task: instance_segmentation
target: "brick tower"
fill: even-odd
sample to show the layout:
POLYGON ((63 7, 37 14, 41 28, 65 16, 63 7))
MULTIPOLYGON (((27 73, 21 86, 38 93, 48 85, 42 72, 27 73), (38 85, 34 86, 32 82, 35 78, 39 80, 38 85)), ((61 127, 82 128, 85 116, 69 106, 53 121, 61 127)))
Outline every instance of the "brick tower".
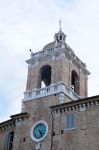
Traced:
MULTIPOLYGON (((10 120, 14 127, 9 130, 9 135, 13 137, 11 142, 13 141, 13 147, 10 143, 11 150, 52 150, 52 127, 53 129, 52 120, 52 115, 50 109, 50 107, 58 104, 67 103, 67 102, 79 100, 79 99, 87 97, 87 83, 88 75, 90 74, 86 67, 85 63, 84 63, 77 57, 72 49, 67 45, 66 40, 66 36, 62 31, 60 26, 59 32, 55 34, 54 39, 54 41, 44 46, 44 47, 41 51, 34 53, 31 51, 30 59, 26 61, 28 65, 28 72, 26 90, 24 93, 24 98, 22 101, 22 110, 21 114, 11 116, 12 120, 10 120)), ((2 126, 6 126, 6 123, 3 123, 2 126)))

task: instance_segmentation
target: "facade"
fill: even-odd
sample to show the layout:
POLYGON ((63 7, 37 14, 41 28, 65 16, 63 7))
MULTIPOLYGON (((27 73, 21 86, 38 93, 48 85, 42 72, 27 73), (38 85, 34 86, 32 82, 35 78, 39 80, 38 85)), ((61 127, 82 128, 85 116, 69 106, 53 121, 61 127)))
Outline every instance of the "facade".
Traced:
POLYGON ((30 59, 25 62, 28 64, 28 74, 27 79, 26 90, 24 93, 24 97, 22 101, 22 109, 20 114, 13 115, 10 120, 0 123, 0 150, 62 150, 75 150, 82 149, 87 150, 88 148, 91 150, 98 150, 99 148, 98 140, 99 134, 98 130, 99 128, 99 121, 98 117, 99 113, 98 108, 99 100, 99 96, 93 97, 88 98, 88 76, 90 73, 87 69, 85 64, 75 55, 74 51, 70 48, 66 42, 66 36, 60 28, 58 33, 56 33, 54 37, 54 41, 44 46, 42 50, 36 53, 31 52, 30 59))
POLYGON ((89 150, 98 150, 99 148, 99 140, 98 142, 99 136, 99 96, 94 96, 96 97, 91 97, 75 101, 59 105, 53 106, 52 105, 51 110, 53 115, 52 120, 53 118, 53 126, 52 130, 53 136, 52 144, 53 150, 57 149, 60 150, 89 150))

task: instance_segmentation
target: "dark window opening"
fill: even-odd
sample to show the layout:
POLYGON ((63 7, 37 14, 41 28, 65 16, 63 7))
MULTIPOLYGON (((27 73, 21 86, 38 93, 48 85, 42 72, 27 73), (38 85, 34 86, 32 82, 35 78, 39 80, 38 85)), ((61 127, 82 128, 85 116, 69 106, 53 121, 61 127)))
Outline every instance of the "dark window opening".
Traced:
POLYGON ((61 130, 61 134, 65 133, 64 132, 64 130, 61 130))
POLYGON ((53 131, 52 136, 55 136, 55 131, 53 131))
POLYGON ((40 80, 39 87, 42 88, 50 85, 51 83, 51 67, 48 65, 44 66, 43 66, 40 71, 40 80))
POLYGON ((60 35, 59 39, 61 42, 62 38, 62 35, 60 35))
POLYGON ((13 143, 14 135, 14 131, 10 132, 5 135, 4 143, 4 147, 3 150, 12 150, 13 148, 13 143))
POLYGON ((58 41, 59 43, 58 36, 56 36, 56 37, 56 41, 58 41))
POLYGON ((78 94, 79 96, 79 78, 77 73, 73 70, 71 76, 71 86, 72 90, 78 94))
POLYGON ((14 135, 14 131, 13 131, 8 134, 9 136, 9 149, 7 150, 12 150, 13 146, 13 141, 14 135))
POLYGON ((24 136, 23 141, 24 142, 26 142, 26 138, 24 136))

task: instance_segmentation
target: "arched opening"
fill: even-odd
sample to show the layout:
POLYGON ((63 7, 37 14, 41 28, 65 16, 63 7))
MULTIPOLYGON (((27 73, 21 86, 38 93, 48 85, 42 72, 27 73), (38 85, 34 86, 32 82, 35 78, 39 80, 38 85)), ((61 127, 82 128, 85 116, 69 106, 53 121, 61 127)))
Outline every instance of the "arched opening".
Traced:
POLYGON ((51 83, 51 67, 52 66, 47 65, 43 66, 40 70, 40 74, 39 87, 42 88, 50 85, 51 83))
POLYGON ((75 73, 77 72, 73 70, 71 74, 71 86, 72 90, 78 94, 79 96, 79 85, 80 87, 79 83, 80 85, 79 78, 79 77, 77 73, 75 73))
POLYGON ((62 38, 62 35, 60 35, 59 39, 61 42, 62 38))

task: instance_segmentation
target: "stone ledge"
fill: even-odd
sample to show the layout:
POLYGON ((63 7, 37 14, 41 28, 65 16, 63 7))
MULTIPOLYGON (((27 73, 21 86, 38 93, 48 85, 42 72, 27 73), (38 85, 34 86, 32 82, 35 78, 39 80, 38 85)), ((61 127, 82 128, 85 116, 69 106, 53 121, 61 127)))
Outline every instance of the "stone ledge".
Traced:
POLYGON ((0 130, 3 131, 11 127, 15 127, 17 122, 23 121, 27 119, 29 116, 30 115, 26 112, 22 113, 10 116, 11 119, 8 120, 0 123, 0 130))
POLYGON ((96 107, 94 106, 99 106, 99 95, 97 96, 90 97, 83 99, 81 99, 79 100, 66 103, 57 105, 55 106, 53 106, 49 107, 53 110, 51 111, 57 114, 58 113, 63 113, 71 111, 79 110, 80 111, 84 111, 89 108, 96 107))

